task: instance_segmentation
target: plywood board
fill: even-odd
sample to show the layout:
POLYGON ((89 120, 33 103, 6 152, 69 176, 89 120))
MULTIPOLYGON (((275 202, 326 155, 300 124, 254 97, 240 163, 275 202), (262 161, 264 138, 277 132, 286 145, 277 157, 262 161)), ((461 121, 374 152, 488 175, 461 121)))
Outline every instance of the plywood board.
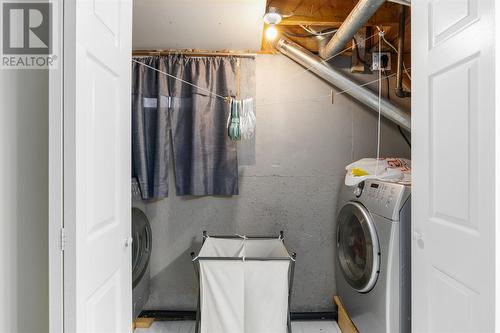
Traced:
POLYGON ((338 308, 338 324, 342 332, 343 333, 359 333, 359 332, 346 311, 342 301, 340 297, 338 296, 334 296, 334 301, 338 308))
POLYGON ((154 318, 150 318, 140 317, 134 320, 134 324, 133 325, 134 329, 137 328, 150 328, 154 321, 154 318))

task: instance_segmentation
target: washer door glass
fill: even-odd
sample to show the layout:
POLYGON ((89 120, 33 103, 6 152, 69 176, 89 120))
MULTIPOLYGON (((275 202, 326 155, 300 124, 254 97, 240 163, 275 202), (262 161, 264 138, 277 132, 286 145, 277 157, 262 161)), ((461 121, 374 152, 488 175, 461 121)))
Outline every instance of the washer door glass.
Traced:
POLYGON ((374 225, 368 212, 361 204, 354 202, 349 202, 341 209, 338 219, 337 241, 338 257, 341 270, 347 282, 355 289, 359 292, 368 292, 374 287, 379 273, 380 259, 380 254, 377 234, 374 225))

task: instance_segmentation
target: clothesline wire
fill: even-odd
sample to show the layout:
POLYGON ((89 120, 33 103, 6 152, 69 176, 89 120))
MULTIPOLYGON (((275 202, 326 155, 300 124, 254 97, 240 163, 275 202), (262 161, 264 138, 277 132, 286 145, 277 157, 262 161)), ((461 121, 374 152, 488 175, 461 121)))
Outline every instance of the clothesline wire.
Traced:
POLYGON ((330 98, 331 96, 331 94, 326 94, 328 95, 323 95, 319 96, 306 98, 294 99, 288 99, 284 101, 274 101, 266 103, 258 104, 256 104, 256 107, 260 107, 278 104, 296 103, 300 102, 313 101, 325 98, 330 98))
MULTIPOLYGON (((135 59, 132 59, 132 61, 153 70, 184 83, 196 88, 216 97, 224 99, 226 102, 230 96, 223 96, 219 94, 210 91, 204 88, 198 86, 190 82, 177 77, 173 75, 159 70, 135 59)), ((328 61, 352 48, 351 46, 325 59, 325 61, 328 61)), ((357 45, 375 36, 377 34, 374 34, 359 42, 352 45, 357 45)), ((309 67, 291 76, 299 75, 304 72, 308 71, 313 67, 309 67)))
MULTIPOLYGON (((367 82, 366 83, 357 85, 355 88, 346 89, 339 92, 335 93, 335 95, 340 95, 346 93, 355 89, 358 89, 371 84, 379 82, 381 79, 378 79, 377 77, 377 79, 367 82)), ((382 80, 388 78, 392 77, 397 75, 397 73, 392 73, 392 74, 384 76, 382 79, 382 80)), ((411 69, 412 68, 408 68, 409 72, 411 69)))
MULTIPOLYGON (((203 91, 215 97, 220 98, 226 101, 228 100, 228 97, 210 91, 204 88, 198 86, 188 81, 179 78, 171 74, 164 72, 146 64, 142 62, 132 59, 132 61, 148 68, 172 78, 186 84, 203 91)), ((299 99, 295 99, 291 100, 279 101, 272 102, 260 104, 256 104, 256 107, 260 107, 270 105, 288 103, 293 103, 307 101, 312 101, 325 98, 331 98, 331 93, 328 94, 314 97, 299 99)), ((354 88, 347 89, 334 93, 335 96, 341 95, 348 92, 380 81, 380 79, 377 79, 358 85, 354 88)), ((383 79, 392 77, 396 75, 396 73, 394 73, 383 77, 383 79)), ((407 68, 407 71, 411 71, 411 68, 407 68)))
POLYGON ((221 98, 225 100, 227 100, 228 97, 218 94, 209 90, 196 85, 188 81, 182 79, 171 74, 162 71, 144 63, 136 60, 137 59, 132 59, 133 62, 137 63, 155 71, 165 75, 181 82, 189 85, 205 92, 216 97, 221 98))
MULTIPOLYGON (((269 105, 278 104, 289 103, 293 103, 305 101, 321 99, 326 98, 331 98, 331 93, 328 93, 330 94, 313 97, 302 99, 297 99, 281 101, 272 102, 260 104, 256 104, 257 107, 267 106, 269 105)), ((380 81, 381 80, 377 78, 377 79, 361 84, 358 85, 354 88, 347 89, 334 93, 334 96, 336 96, 344 94, 356 89, 359 89, 363 87, 380 81)), ((384 76, 383 76, 382 80, 393 77, 397 75, 397 73, 392 73, 392 74, 384 76)), ((411 67, 406 70, 411 71, 411 67)))

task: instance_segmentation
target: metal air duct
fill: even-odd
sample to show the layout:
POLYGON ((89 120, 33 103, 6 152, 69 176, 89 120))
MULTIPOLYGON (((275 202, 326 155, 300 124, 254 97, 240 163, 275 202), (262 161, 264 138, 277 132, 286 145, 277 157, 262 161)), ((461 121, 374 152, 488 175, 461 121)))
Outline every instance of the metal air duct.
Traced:
MULTIPOLYGON (((384 2, 386 0, 360 0, 339 28, 335 34, 325 47, 321 48, 319 53, 322 59, 327 59, 335 55, 342 51, 345 45, 351 40, 358 30, 362 28, 384 2)), ((398 3, 404 5, 411 6, 410 0, 387 0, 390 2, 398 3)))
MULTIPOLYGON (((341 90, 345 90, 349 95, 373 110, 378 111, 379 100, 377 94, 364 87, 360 87, 358 83, 354 81, 343 73, 333 68, 325 61, 299 45, 283 37, 277 43, 276 48, 283 54, 299 64, 305 67, 318 76, 341 90)), ((409 114, 405 111, 382 98, 381 103, 381 115, 392 121, 406 130, 411 131, 411 119, 409 114)))
POLYGON ((335 55, 342 51, 345 45, 351 40, 358 30, 362 28, 384 2, 386 0, 360 0, 330 40, 324 48, 320 49, 319 55, 320 53, 321 58, 326 59, 335 55))

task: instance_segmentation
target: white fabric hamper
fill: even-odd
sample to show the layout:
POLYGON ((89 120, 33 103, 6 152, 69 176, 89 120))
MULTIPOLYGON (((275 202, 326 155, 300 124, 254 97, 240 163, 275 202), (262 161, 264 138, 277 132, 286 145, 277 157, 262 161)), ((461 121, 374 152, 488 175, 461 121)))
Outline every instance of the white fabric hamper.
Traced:
POLYGON ((205 240, 199 255, 194 259, 199 274, 200 292, 197 327, 199 332, 204 333, 280 333, 291 332, 289 321, 289 293, 293 277, 294 260, 285 247, 281 236, 277 238, 253 238, 241 236, 205 236, 205 240))

